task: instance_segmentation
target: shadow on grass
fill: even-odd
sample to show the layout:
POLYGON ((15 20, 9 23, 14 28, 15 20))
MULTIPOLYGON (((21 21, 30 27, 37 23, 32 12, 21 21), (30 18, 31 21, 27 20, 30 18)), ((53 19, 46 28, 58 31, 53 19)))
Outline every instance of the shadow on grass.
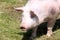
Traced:
MULTIPOLYGON (((39 37, 46 34, 47 32, 47 22, 43 23, 42 24, 38 26, 37 32, 37 36, 35 37, 39 37)), ((28 30, 26 33, 17 33, 21 35, 22 34, 24 35, 22 39, 23 40, 29 40, 30 35, 31 37, 32 31, 33 30, 28 30)), ((58 19, 55 24, 53 30, 54 31, 60 28, 59 25, 60 27, 60 19, 58 19)))

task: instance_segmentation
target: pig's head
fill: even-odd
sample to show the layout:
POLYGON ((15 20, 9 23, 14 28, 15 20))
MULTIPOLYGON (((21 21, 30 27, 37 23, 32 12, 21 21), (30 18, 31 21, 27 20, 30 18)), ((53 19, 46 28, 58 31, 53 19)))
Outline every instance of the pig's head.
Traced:
POLYGON ((14 8, 17 10, 23 11, 22 14, 22 19, 20 27, 20 29, 25 30, 33 28, 36 26, 37 26, 38 22, 36 21, 38 21, 38 17, 37 16, 34 12, 34 11, 28 9, 20 8, 14 8))

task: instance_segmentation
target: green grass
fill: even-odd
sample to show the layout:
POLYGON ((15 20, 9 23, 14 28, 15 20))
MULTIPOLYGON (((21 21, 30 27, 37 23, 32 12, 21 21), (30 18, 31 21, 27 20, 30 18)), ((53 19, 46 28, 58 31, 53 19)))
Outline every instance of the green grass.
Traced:
MULTIPOLYGON (((20 18, 21 12, 17 12, 12 8, 15 7, 24 6, 27 0, 23 0, 22 2, 18 0, 0 0, 0 40, 22 40, 23 36, 23 34, 18 34, 23 32, 19 29, 20 23, 20 18)), ((54 30, 54 35, 52 37, 48 38, 44 35, 40 37, 35 38, 38 40, 60 40, 60 30, 56 30, 55 32, 54 30)))

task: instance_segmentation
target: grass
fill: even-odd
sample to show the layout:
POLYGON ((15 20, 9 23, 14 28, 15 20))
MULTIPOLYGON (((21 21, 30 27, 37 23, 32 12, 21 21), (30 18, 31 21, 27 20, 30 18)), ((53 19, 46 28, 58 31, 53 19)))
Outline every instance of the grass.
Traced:
MULTIPOLYGON (((24 31, 23 33, 19 28, 20 24, 20 18, 21 12, 17 12, 12 8, 15 7, 24 6, 27 0, 23 0, 22 2, 19 0, 0 0, 0 40, 22 40, 23 36, 24 31)), ((54 30, 54 35, 52 37, 48 38, 44 35, 40 37, 36 37, 36 40, 60 40, 60 29, 59 29, 55 31, 54 30)))

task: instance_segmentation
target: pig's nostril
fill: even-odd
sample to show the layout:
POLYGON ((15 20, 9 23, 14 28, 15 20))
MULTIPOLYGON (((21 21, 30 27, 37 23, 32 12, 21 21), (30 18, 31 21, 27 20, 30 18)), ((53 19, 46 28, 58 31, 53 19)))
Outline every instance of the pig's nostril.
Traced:
POLYGON ((20 27, 20 29, 26 29, 24 27, 20 27))

